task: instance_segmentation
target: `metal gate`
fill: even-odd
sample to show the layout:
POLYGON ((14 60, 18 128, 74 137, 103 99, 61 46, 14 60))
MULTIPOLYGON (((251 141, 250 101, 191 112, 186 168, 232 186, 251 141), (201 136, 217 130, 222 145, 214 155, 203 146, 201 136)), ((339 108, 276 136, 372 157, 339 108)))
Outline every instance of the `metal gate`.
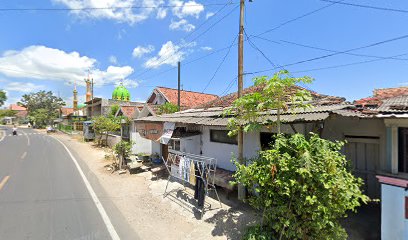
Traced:
POLYGON ((345 154, 347 158, 351 163, 354 175, 364 180, 364 184, 363 189, 365 194, 372 198, 380 198, 380 185, 376 177, 376 171, 379 167, 379 160, 380 154, 379 149, 379 138, 375 137, 363 137, 346 137, 347 143, 345 147, 345 154))

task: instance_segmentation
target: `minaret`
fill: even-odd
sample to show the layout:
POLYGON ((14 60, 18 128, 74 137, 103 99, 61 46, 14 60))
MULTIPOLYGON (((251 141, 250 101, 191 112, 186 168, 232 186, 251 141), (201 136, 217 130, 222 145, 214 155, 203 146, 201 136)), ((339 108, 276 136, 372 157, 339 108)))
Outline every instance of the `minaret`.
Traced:
POLYGON ((78 104, 77 93, 76 86, 76 82, 74 83, 73 98, 73 110, 76 111, 78 110, 78 104))
POLYGON ((91 87, 91 82, 89 76, 89 74, 87 79, 85 79, 86 85, 86 102, 90 101, 91 99, 91 94, 92 96, 91 90, 92 92, 91 87))

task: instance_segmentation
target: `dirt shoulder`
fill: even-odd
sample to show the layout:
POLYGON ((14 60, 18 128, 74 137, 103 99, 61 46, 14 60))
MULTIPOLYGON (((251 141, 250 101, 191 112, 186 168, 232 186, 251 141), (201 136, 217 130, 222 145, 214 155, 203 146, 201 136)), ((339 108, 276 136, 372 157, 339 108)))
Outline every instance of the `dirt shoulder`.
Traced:
POLYGON ((141 239, 240 239, 247 225, 253 223, 254 215, 253 211, 246 206, 240 203, 234 198, 227 200, 224 192, 219 188, 219 193, 222 200, 222 209, 219 203, 212 198, 207 199, 212 208, 206 212, 202 220, 199 220, 200 214, 196 207, 192 189, 188 188, 184 190, 181 184, 173 182, 169 184, 170 193, 164 198, 163 194, 168 179, 154 176, 148 171, 135 174, 127 174, 110 173, 105 166, 110 163, 105 157, 107 150, 93 147, 91 143, 86 143, 74 137, 63 134, 52 134, 57 138, 78 154, 89 169, 95 176, 107 195, 127 221, 132 229, 138 234, 141 239))

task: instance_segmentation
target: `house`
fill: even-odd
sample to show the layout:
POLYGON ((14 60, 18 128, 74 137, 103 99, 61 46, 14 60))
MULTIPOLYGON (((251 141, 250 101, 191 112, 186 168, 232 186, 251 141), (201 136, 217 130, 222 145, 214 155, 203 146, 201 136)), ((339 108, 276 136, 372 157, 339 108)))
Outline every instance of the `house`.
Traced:
POLYGON ((25 119, 27 117, 28 113, 27 109, 25 107, 17 105, 18 104, 10 104, 9 109, 10 110, 16 111, 17 112, 15 116, 18 119, 25 119))
MULTIPOLYGON (((361 177, 366 181, 365 190, 371 196, 379 196, 379 185, 375 175, 377 170, 388 170, 385 161, 385 128, 382 119, 375 119, 370 115, 364 114, 352 104, 345 102, 344 98, 319 94, 315 92, 311 92, 313 99, 311 103, 313 107, 309 109, 298 109, 294 112, 289 111, 280 116, 284 123, 281 130, 287 134, 316 132, 324 138, 334 140, 348 140, 344 150, 346 154, 351 160, 355 174, 361 177)), ((217 159, 218 171, 235 171, 235 166, 231 161, 232 156, 238 156, 237 139, 228 137, 228 118, 223 117, 223 112, 238 97, 236 92, 203 104, 199 108, 186 110, 177 113, 146 117, 135 120, 136 129, 141 137, 156 140, 156 145, 160 141, 164 132, 169 131, 166 127, 166 123, 175 123, 173 134, 167 144, 160 144, 160 152, 164 157, 169 148, 189 153, 212 157, 217 159)), ((275 132, 275 128, 268 128, 266 124, 260 131, 244 133, 244 158, 251 158, 256 156, 258 151, 268 146, 275 132)), ((276 111, 266 113, 268 122, 276 121, 276 111)), ((244 90, 244 94, 262 90, 262 87, 251 87, 244 90)), ((226 182, 220 180, 218 185, 229 186, 226 182)))
MULTIPOLYGON (((138 107, 135 111, 134 120, 145 117, 152 116, 156 116, 160 113, 159 108, 166 103, 170 103, 174 105, 178 105, 178 89, 164 87, 155 87, 142 108, 138 107)), ((150 126, 147 122, 145 125, 138 125, 141 129, 137 129, 135 122, 131 126, 131 138, 134 143, 132 151, 135 153, 145 153, 147 154, 162 153, 161 144, 154 140, 158 139, 149 139, 142 137, 146 134, 142 131, 146 129, 149 132, 154 132, 154 125, 150 126)), ((180 109, 190 109, 204 104, 208 102, 213 101, 219 98, 217 95, 203 93, 191 91, 180 90, 180 109)))
POLYGON ((381 185, 381 239, 408 239, 408 194, 406 190, 408 189, 408 91, 408 87, 402 87, 398 88, 376 89, 372 97, 361 99, 355 102, 356 106, 363 108, 366 113, 374 115, 376 119, 381 120, 385 130, 383 134, 385 135, 385 167, 386 171, 377 171, 377 177, 381 185))

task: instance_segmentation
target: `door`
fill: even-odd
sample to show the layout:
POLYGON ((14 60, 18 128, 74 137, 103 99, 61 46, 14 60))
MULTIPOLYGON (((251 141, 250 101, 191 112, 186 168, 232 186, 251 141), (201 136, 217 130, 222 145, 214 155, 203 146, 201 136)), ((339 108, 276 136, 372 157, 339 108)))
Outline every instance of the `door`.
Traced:
POLYGON ((345 152, 346 158, 350 161, 352 168, 353 174, 357 177, 361 178, 364 182, 364 186, 362 188, 365 194, 372 198, 380 198, 380 185, 376 177, 376 171, 379 167, 379 137, 346 137, 347 143, 345 147, 345 152))

